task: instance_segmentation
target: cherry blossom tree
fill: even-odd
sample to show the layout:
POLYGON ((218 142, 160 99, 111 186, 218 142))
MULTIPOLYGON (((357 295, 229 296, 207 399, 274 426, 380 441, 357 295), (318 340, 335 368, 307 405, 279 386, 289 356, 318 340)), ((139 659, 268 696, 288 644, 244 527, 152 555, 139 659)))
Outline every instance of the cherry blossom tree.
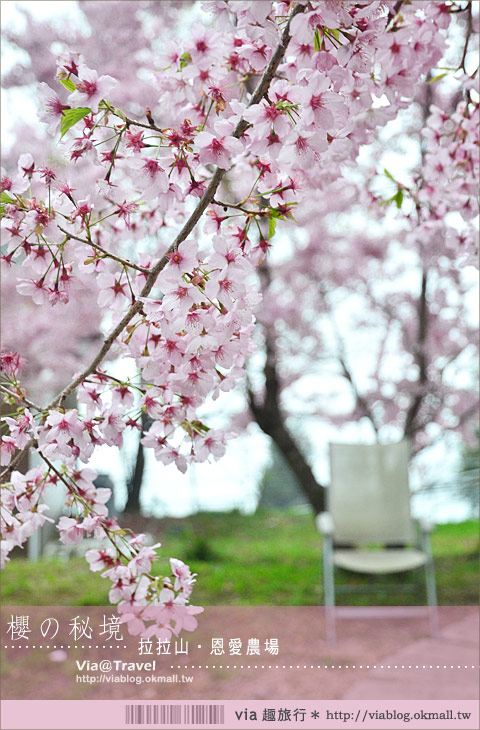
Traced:
MULTIPOLYGON (((24 6, 19 7, 25 24, 18 31, 5 26, 1 34, 6 45, 22 52, 21 59, 3 74, 2 84, 6 89, 31 88, 41 102, 38 121, 21 116, 16 120, 14 143, 3 151, 4 164, 13 167, 22 152, 58 162, 58 117, 50 113, 58 99, 49 86, 57 54, 72 47, 87 56, 95 67, 100 67, 108 74, 115 73, 120 85, 122 107, 132 114, 143 114, 146 105, 151 104, 152 64, 166 39, 171 43, 171 36, 181 17, 190 9, 190 2, 160 4, 153 2, 133 3, 113 0, 100 3, 83 1, 79 3, 81 20, 68 14, 59 22, 38 19, 24 6), (130 60, 128 64, 119 64, 117 55, 112 53, 113 41, 130 60)), ((100 340, 102 319, 96 296, 95 280, 86 280, 75 301, 57 309, 53 318, 50 311, 34 305, 17 291, 16 271, 12 268, 3 271, 3 348, 17 352, 21 348, 23 359, 22 380, 32 394, 48 391, 52 398, 58 387, 66 385, 85 359, 94 354, 94 349, 100 340)), ((135 511, 139 510, 139 495, 144 469, 144 448, 139 439, 135 463, 127 483, 128 493, 126 508, 135 511)), ((77 193, 83 198, 95 183, 91 166, 81 158, 76 161, 77 175, 77 193)), ((148 425, 149 417, 144 413, 143 422, 148 425)), ((75 402, 73 394, 69 398, 70 405, 75 402)))
MULTIPOLYGON (((67 490, 69 513, 56 524, 62 543, 79 543, 86 535, 105 536, 110 546, 86 553, 90 566, 112 582, 110 601, 118 604, 131 631, 164 636, 194 627, 197 608, 188 604, 195 579, 186 565, 173 558, 167 577, 151 573, 157 546, 147 548, 144 537, 120 528, 104 507, 110 491, 94 487, 95 472, 87 465, 97 445, 120 448, 126 431, 141 428, 143 413, 153 421, 141 440, 162 464, 174 463, 181 472, 193 463, 222 457, 227 434, 210 428, 201 417, 203 404, 232 389, 244 377, 246 360, 254 351, 255 314, 275 269, 266 255, 283 228, 293 245, 292 276, 307 247, 297 244, 289 220, 308 228, 322 204, 339 199, 362 146, 375 140, 378 130, 412 102, 418 86, 443 55, 450 15, 463 9, 459 3, 373 2, 212 2, 204 4, 209 20, 195 24, 184 39, 164 46, 158 57, 141 59, 151 72, 150 98, 145 114, 130 112, 123 83, 110 68, 92 68, 90 59, 76 50, 62 51, 57 60, 57 84, 41 81, 41 118, 58 140, 58 161, 23 151, 15 167, 2 175, 4 266, 15 272, 17 292, 53 314, 93 286, 103 322, 102 343, 60 391, 46 401, 31 396, 22 383, 22 351, 2 354, 3 391, 12 413, 4 419, 10 432, 2 438, 3 478, 2 557, 26 540, 47 518, 44 492, 61 482, 67 490), (139 374, 119 381, 108 365, 112 356, 131 361, 139 374), (28 448, 34 450, 43 464, 23 474, 16 468, 28 448), (76 407, 67 406, 67 398, 75 393, 76 407)), ((471 99, 458 110, 461 132, 445 180, 454 179, 457 191, 448 202, 429 194, 436 217, 459 208, 473 181, 467 152, 475 143, 477 106, 471 99)), ((275 398, 279 388, 272 335, 267 335, 266 368, 273 368, 275 398)), ((422 209, 422 184, 408 192, 422 209)), ((261 310, 264 323, 274 318, 274 305, 261 310)), ((461 259, 463 242, 452 240, 456 258, 461 259)), ((465 219, 473 213, 472 202, 460 207, 465 219)), ((448 132, 435 127, 440 148, 448 132)), ((419 225, 429 224, 429 203, 419 225)), ((321 258, 322 240, 316 239, 317 255, 321 258)), ((260 408, 252 395, 252 409, 260 408)))
POLYGON ((404 115, 401 131, 394 136, 419 141, 413 168, 402 172, 410 181, 396 181, 390 171, 373 163, 392 142, 384 137, 373 144, 363 174, 336 181, 297 223, 297 245, 264 271, 262 312, 264 357, 263 380, 256 378, 249 391, 250 409, 258 424, 280 447, 314 511, 323 510, 323 491, 309 464, 295 425, 313 417, 337 424, 367 421, 376 439, 410 438, 414 455, 450 429, 460 433, 467 444, 474 441, 478 393, 473 375, 479 338, 467 296, 472 290, 472 265, 476 267, 478 152, 478 97, 473 90, 478 82, 478 67, 473 63, 467 74, 466 59, 475 62, 478 49, 478 17, 472 17, 472 5, 465 3, 458 12, 464 27, 451 29, 450 46, 440 64, 450 63, 445 72, 425 78, 404 115))
MULTIPOLYGON (((20 6, 19 13, 23 16, 24 26, 15 31, 6 24, 1 33, 5 45, 21 52, 19 60, 2 75, 2 86, 7 89, 30 88, 41 102, 38 121, 20 114, 16 120, 14 142, 3 150, 4 165, 15 168, 20 154, 25 152, 59 163, 58 146, 58 116, 50 114, 57 101, 57 96, 50 87, 57 54, 72 47, 88 56, 92 65, 102 68, 106 74, 114 73, 121 86, 122 106, 133 114, 142 114, 146 104, 151 103, 151 70, 144 62, 145 57, 156 58, 155 45, 176 26, 179 7, 190 7, 190 3, 166 2, 161 9, 156 2, 143 2, 140 11, 130 3, 112 1, 100 2, 80 2, 81 20, 67 15, 56 23, 34 17, 27 6, 20 6), (129 64, 120 64, 112 48, 114 40, 129 60, 129 64)), ((14 268, 3 270, 3 309, 4 313, 3 346, 16 352, 21 347, 25 362, 22 372, 22 379, 29 389, 46 389, 53 395, 59 384, 66 384, 85 358, 92 354, 101 332, 101 311, 96 300, 96 283, 86 279, 78 293, 75 302, 56 310, 53 319, 50 311, 34 306, 16 290, 17 280, 14 268)), ((77 193, 83 198, 95 183, 95 174, 90 165, 81 158, 77 160, 77 193)))
POLYGON ((2 32, 4 42, 12 45, 23 52, 18 61, 2 76, 2 85, 6 88, 43 84, 52 85, 52 62, 58 53, 72 48, 88 57, 92 67, 102 69, 103 74, 115 76, 121 86, 121 93, 124 106, 132 113, 143 113, 145 106, 152 103, 151 85, 158 54, 167 37, 172 44, 172 34, 178 26, 179 15, 188 16, 192 11, 192 3, 187 0, 180 2, 173 0, 160 4, 152 0, 143 0, 141 4, 116 0, 106 0, 100 3, 93 0, 81 0, 78 4, 79 19, 67 14, 57 22, 39 19, 24 5, 19 8, 24 20, 23 28, 16 29, 5 26, 2 32), (118 48, 129 63, 119 63, 118 52, 118 48))

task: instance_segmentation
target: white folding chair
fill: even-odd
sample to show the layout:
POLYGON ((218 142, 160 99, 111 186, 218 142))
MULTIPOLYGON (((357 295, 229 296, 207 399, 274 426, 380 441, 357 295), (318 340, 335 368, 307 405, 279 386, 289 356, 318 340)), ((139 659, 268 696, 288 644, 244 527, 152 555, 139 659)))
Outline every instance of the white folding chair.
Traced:
POLYGON ((405 440, 397 443, 368 445, 350 444, 330 444, 331 483, 327 491, 327 511, 317 515, 316 524, 323 537, 323 575, 328 639, 333 642, 336 636, 335 617, 335 566, 351 572, 371 574, 384 574, 408 571, 423 567, 425 572, 427 602, 430 609, 431 632, 436 634, 438 625, 436 584, 429 536, 432 526, 425 521, 419 521, 417 531, 410 514, 410 496, 408 474, 409 444, 405 440))

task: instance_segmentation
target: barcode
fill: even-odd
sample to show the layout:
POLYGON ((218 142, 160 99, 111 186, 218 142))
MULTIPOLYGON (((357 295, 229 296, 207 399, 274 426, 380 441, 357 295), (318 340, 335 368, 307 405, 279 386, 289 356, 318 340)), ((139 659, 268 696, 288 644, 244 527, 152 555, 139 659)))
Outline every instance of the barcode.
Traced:
POLYGON ((214 725, 215 724, 224 724, 224 705, 184 705, 184 724, 193 724, 197 725, 204 724, 214 725))
MULTIPOLYGON (((125 705, 125 725, 165 725, 182 724, 182 705, 136 704, 125 705)), ((224 705, 205 704, 183 705, 183 725, 209 725, 224 724, 224 705)))
POLYGON ((181 724, 182 711, 182 705, 126 705, 125 710, 125 725, 133 724, 137 725, 150 724, 181 724))

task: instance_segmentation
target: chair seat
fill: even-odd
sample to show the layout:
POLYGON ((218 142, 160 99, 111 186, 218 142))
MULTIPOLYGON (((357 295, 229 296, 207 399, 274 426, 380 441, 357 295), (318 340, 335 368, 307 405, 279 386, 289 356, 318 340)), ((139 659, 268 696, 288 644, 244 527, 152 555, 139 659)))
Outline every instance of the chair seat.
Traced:
POLYGON ((419 567, 425 564, 426 558, 424 553, 415 549, 387 549, 381 550, 353 549, 351 550, 335 550, 333 559, 336 566, 355 572, 374 574, 401 572, 411 570, 419 567))

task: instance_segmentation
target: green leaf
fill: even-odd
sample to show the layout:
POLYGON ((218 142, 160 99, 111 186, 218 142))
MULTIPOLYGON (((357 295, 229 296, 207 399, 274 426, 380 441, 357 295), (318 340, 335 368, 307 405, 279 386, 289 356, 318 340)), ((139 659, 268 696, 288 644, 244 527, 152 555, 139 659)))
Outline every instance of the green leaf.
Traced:
POLYGON ((202 422, 198 420, 193 420, 189 425, 187 422, 186 426, 191 425, 192 428, 199 433, 202 432, 206 433, 212 429, 202 422))
POLYGON ((13 203, 14 201, 8 194, 5 190, 1 193, 0 204, 0 218, 4 218, 3 217, 5 213, 5 203, 13 203))
POLYGON ((432 84, 439 80, 443 78, 448 74, 446 72, 437 75, 426 82, 428 84, 432 84))
POLYGON ((394 178, 390 172, 385 168, 384 169, 384 173, 388 178, 394 182, 396 182, 394 178))
POLYGON ((338 48, 340 44, 339 39, 339 33, 338 29, 331 29, 326 27, 321 29, 321 31, 326 38, 328 38, 334 47, 338 48))
POLYGON ((395 195, 393 199, 396 203, 397 209, 401 208, 403 202, 404 196, 403 190, 399 189, 395 195))
POLYGON ((3 203, 13 203, 14 201, 14 199, 10 197, 6 190, 1 192, 0 201, 3 203))
POLYGON ((318 29, 316 29, 314 35, 314 46, 315 52, 320 51, 322 46, 322 37, 318 29))
POLYGON ((180 57, 180 68, 182 69, 186 67, 192 60, 191 56, 189 52, 184 52, 180 57))
POLYGON ((272 239, 275 234, 276 230, 276 218, 275 216, 271 216, 270 218, 269 216, 269 227, 268 236, 269 240, 272 239))
POLYGON ((61 124, 60 126, 61 138, 65 135, 67 131, 79 121, 86 116, 91 112, 91 108, 87 108, 79 107, 81 108, 68 109, 63 111, 62 114, 61 124))
POLYGON ((118 108, 114 108, 114 113, 125 122, 126 120, 126 116, 122 110, 118 108))
POLYGON ((66 78, 64 79, 60 79, 60 83, 70 92, 72 92, 76 90, 76 86, 70 78, 66 78))
POLYGON ((400 209, 402 205, 404 197, 404 193, 402 189, 400 187, 395 194, 390 198, 386 200, 380 202, 381 207, 382 206, 389 204, 387 203, 395 202, 396 205, 398 209, 400 209))

